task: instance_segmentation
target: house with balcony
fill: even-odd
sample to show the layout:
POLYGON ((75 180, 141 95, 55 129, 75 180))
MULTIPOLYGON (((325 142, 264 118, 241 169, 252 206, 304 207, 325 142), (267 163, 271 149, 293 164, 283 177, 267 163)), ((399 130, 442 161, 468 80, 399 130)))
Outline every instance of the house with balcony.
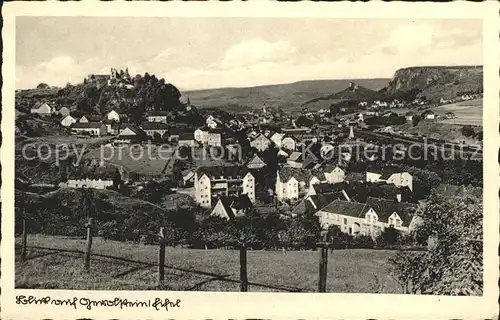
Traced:
POLYGON ((200 167, 195 171, 194 184, 196 201, 203 207, 212 207, 216 202, 219 196, 229 196, 227 197, 239 196, 245 193, 253 204, 255 201, 255 178, 247 168, 239 166, 214 166, 212 167, 200 167))

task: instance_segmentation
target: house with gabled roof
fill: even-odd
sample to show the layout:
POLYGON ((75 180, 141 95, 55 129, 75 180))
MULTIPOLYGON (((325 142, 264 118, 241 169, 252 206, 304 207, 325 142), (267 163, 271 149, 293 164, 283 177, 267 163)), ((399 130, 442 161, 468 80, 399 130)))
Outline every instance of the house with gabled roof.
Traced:
POLYGON ((103 118, 102 116, 96 115, 84 115, 77 121, 80 123, 98 122, 102 122, 103 118))
POLYGON ((266 166, 266 164, 257 154, 253 154, 255 155, 246 163, 247 168, 252 169, 260 169, 266 166))
POLYGON ((217 216, 229 220, 239 217, 244 216, 247 211, 253 207, 253 204, 249 198, 247 194, 243 194, 236 197, 219 196, 215 205, 211 212, 210 216, 217 216))
POLYGON ((301 195, 305 195, 312 184, 319 183, 322 172, 318 170, 305 170, 288 167, 281 167, 277 172, 275 191, 276 196, 278 201, 293 200, 297 200, 301 195))
POLYGON ((366 172, 366 182, 373 182, 377 183, 380 182, 384 182, 388 184, 393 184, 398 187, 407 187, 411 190, 413 190, 413 178, 411 174, 403 171, 399 168, 395 167, 385 167, 378 170, 370 170, 366 172))
POLYGON ((260 152, 262 152, 266 150, 270 147, 271 143, 271 140, 261 133, 260 132, 257 136, 250 141, 250 145, 251 147, 256 149, 260 152))
POLYGON ((62 126, 67 127, 71 126, 72 124, 76 123, 76 119, 72 117, 72 116, 68 114, 69 115, 64 116, 60 122, 62 126))
POLYGON ((386 228, 391 227, 403 232, 409 232, 415 218, 411 211, 418 206, 415 204, 403 203, 390 200, 374 198, 369 197, 365 203, 352 202, 336 199, 326 206, 322 208, 314 214, 318 217, 323 228, 327 228, 331 226, 337 226, 342 232, 354 235, 360 234, 367 235, 376 236, 386 228))
POLYGON ((30 113, 33 114, 38 114, 43 116, 50 115, 52 114, 53 110, 54 109, 45 102, 38 102, 30 109, 30 113))
POLYGON ((272 134, 270 138, 270 139, 274 144, 277 148, 281 148, 281 144, 283 137, 284 139, 285 134, 276 132, 277 133, 272 134))
POLYGON ((281 144, 281 149, 293 151, 296 149, 298 143, 297 139, 292 136, 285 135, 282 139, 281 144))

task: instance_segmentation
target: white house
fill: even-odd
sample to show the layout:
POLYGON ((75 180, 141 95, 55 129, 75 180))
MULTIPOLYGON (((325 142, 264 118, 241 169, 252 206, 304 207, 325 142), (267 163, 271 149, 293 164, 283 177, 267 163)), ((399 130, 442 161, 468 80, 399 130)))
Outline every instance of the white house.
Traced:
POLYGON ((365 235, 376 236, 382 232, 385 228, 392 227, 403 232, 407 232, 411 231, 410 226, 414 225, 415 216, 411 212, 412 208, 417 206, 413 204, 397 202, 390 200, 368 197, 365 203, 360 203, 341 200, 337 199, 315 213, 318 217, 323 228, 327 228, 331 226, 337 226, 342 232, 354 235, 365 235))
POLYGON ((114 110, 110 110, 112 111, 108 112, 107 117, 108 120, 113 120, 117 122, 121 121, 120 120, 120 116, 119 113, 114 110))
POLYGON ((88 123, 74 123, 70 126, 71 130, 71 133, 76 134, 86 134, 94 136, 102 136, 107 134, 107 128, 105 124, 98 122, 90 122, 88 123))
POLYGON ((292 151, 296 149, 297 142, 294 138, 290 136, 287 136, 283 138, 281 142, 281 148, 286 150, 290 150, 292 151))
POLYGON ((203 207, 211 207, 215 200, 220 196, 227 196, 231 197, 246 194, 253 204, 255 201, 255 178, 247 168, 236 166, 215 166, 211 167, 200 167, 196 170, 194 182, 195 194, 196 201, 203 207))
POLYGON ((244 216, 247 210, 253 206, 252 202, 246 194, 243 194, 237 197, 233 197, 219 196, 215 205, 211 212, 210 216, 217 216, 223 218, 227 220, 233 219, 236 217, 244 216))
POLYGON ((59 109, 58 112, 60 115, 64 117, 69 115, 70 113, 70 109, 66 107, 63 107, 59 109))
POLYGON ((103 179, 95 179, 84 178, 80 179, 68 179, 67 184, 68 188, 85 188, 104 189, 113 185, 113 180, 108 178, 108 179, 101 180, 103 179))
POLYGON ((277 148, 281 148, 281 143, 284 136, 284 134, 280 133, 274 133, 270 138, 270 140, 274 143, 277 148))
POLYGON ((153 112, 149 112, 147 116, 147 121, 149 122, 153 122, 157 123, 157 122, 166 124, 167 122, 167 115, 168 113, 164 111, 151 111, 153 112))
POLYGON ((333 184, 343 182, 345 179, 345 172, 340 167, 336 166, 337 167, 330 166, 326 166, 324 170, 325 179, 328 183, 333 184))
POLYGON ((67 127, 68 127, 77 122, 75 118, 74 119, 71 115, 67 115, 60 122, 62 126, 67 127))
POLYGON ((266 150, 270 147, 271 143, 271 141, 265 136, 261 133, 260 133, 250 142, 250 146, 256 149, 261 152, 265 151, 266 150))
POLYGON ((51 115, 51 114, 53 110, 51 106, 44 102, 45 103, 37 103, 30 111, 31 114, 47 115, 51 115))
POLYGON ((403 172, 397 168, 388 167, 383 169, 379 171, 366 171, 366 181, 376 183, 381 182, 385 182, 388 184, 393 184, 398 187, 408 187, 413 192, 412 175, 407 172, 403 172))
POLYGON ((305 195, 312 184, 320 183, 320 179, 318 178, 319 172, 313 172, 310 170, 301 170, 289 168, 284 167, 279 169, 277 173, 275 192, 278 201, 293 200, 297 200, 301 196, 305 195))
POLYGON ((206 125, 210 128, 215 129, 217 126, 217 121, 216 123, 215 118, 211 115, 209 115, 206 120, 206 125))

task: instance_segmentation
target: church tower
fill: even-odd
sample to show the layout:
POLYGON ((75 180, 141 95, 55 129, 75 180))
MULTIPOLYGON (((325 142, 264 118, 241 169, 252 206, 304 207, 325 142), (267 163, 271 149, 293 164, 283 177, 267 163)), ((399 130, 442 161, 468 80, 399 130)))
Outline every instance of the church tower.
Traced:
POLYGON ((351 125, 350 128, 348 139, 351 140, 355 139, 354 138, 354 133, 353 128, 351 125))

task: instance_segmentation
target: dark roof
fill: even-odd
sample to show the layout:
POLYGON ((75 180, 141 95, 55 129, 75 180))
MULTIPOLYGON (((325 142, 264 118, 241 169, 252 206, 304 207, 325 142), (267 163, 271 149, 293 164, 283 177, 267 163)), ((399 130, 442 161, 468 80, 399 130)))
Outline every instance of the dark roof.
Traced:
POLYGON ((369 197, 368 197, 366 201, 366 205, 372 208, 376 212, 378 216, 378 220, 387 223, 390 215, 395 212, 399 215, 402 220, 403 225, 408 226, 411 221, 411 214, 407 211, 417 207, 417 205, 410 203, 398 202, 395 200, 391 200, 369 197))
POLYGON ((83 117, 84 117, 90 122, 97 122, 102 121, 104 117, 99 115, 83 115, 80 119, 83 117))
POLYGON ((368 172, 371 172, 381 174, 381 179, 388 179, 391 175, 395 173, 399 173, 404 172, 401 168, 389 166, 388 167, 384 167, 377 170, 368 170, 368 172))
POLYGON ((253 205, 247 194, 242 194, 237 197, 231 199, 231 207, 238 210, 247 209, 252 207, 253 205))
MULTIPOLYGON (((129 129, 135 133, 135 134, 139 136, 140 135, 146 135, 144 131, 142 129, 135 125, 123 125, 119 128, 122 130, 129 129)), ((122 133, 118 134, 122 137, 123 137, 122 133)))
POLYGON ((222 176, 227 177, 231 176, 232 177, 239 177, 243 178, 248 172, 247 168, 240 166, 211 166, 209 167, 200 167, 196 169, 196 173, 200 176, 205 174, 210 177, 218 177, 222 176))
POLYGON ((147 116, 167 116, 168 114, 168 112, 166 111, 151 111, 149 112, 148 112, 147 116))
POLYGON ((171 127, 169 130, 169 134, 172 135, 180 135, 178 134, 183 133, 189 132, 192 131, 187 128, 182 127, 171 127))
POLYGON ((194 134, 192 133, 180 133, 179 136, 179 141, 195 140, 194 139, 194 134))
POLYGON ((344 215, 354 217, 362 217, 368 209, 366 204, 341 200, 336 199, 325 207, 320 210, 331 213, 344 215))
POLYGON ((322 181, 324 177, 324 172, 320 170, 307 170, 288 167, 282 167, 278 169, 278 170, 281 182, 288 182, 292 176, 295 177, 296 180, 300 182, 300 181, 309 182, 312 177, 315 176, 322 181))
POLYGON ((144 122, 146 123, 142 123, 141 126, 143 130, 168 130, 169 126, 168 125, 164 123, 154 122, 144 122))
POLYGON ((317 183, 312 186, 314 190, 317 194, 321 194, 337 192, 339 191, 339 188, 335 185, 337 184, 323 183, 317 183))
POLYGON ((99 122, 90 122, 86 123, 74 123, 69 127, 77 129, 80 128, 96 128, 96 129, 101 127, 103 124, 99 122))
POLYGON ((341 191, 337 191, 332 193, 324 194, 313 195, 306 198, 306 208, 314 211, 315 210, 319 210, 325 207, 333 201, 336 200, 343 200, 347 201, 347 200, 344 195, 341 191), (313 202, 314 204, 316 208, 315 209, 312 205, 313 202))

